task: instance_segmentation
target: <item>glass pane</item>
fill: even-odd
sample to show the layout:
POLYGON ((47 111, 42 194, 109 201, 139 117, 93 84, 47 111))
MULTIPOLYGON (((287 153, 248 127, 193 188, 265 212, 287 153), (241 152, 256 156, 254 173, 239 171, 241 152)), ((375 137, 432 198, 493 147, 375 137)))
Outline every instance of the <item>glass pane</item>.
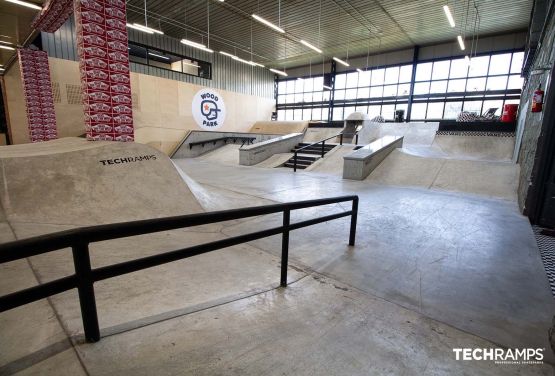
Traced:
POLYGON ((329 112, 329 108, 327 107, 323 108, 322 109, 322 120, 327 121, 328 119, 329 112))
POLYGON ((486 90, 505 90, 507 85, 507 76, 499 76, 497 77, 488 77, 487 83, 486 90))
POLYGON ((489 101, 484 101, 483 106, 482 113, 484 113, 489 110, 488 109, 492 108, 496 108, 497 109, 495 113, 496 116, 500 116, 502 111, 503 104, 503 100, 491 100, 489 101))
POLYGON ((518 75, 511 75, 509 78, 508 85, 507 89, 522 89, 523 87, 524 79, 522 78, 518 75))
POLYGON ((279 81, 278 84, 278 94, 285 94, 286 92, 286 88, 287 82, 285 81, 279 81))
POLYGON ((447 79, 449 75, 450 61, 451 60, 446 60, 448 61, 442 61, 434 62, 433 69, 432 79, 435 80, 443 79, 447 79))
POLYGON ((277 117, 278 121, 285 121, 285 110, 278 110, 277 113, 278 116, 277 117))
POLYGON ((298 80, 294 81, 295 83, 295 93, 302 93, 303 91, 304 80, 302 79, 297 79, 298 80))
POLYGON ((513 54, 513 57, 510 72, 512 73, 516 73, 520 74, 522 69, 524 57, 524 52, 518 52, 513 54))
POLYGON ((335 90, 334 96, 335 100, 344 100, 345 98, 345 90, 335 90))
POLYGON ((359 112, 363 113, 367 113, 367 110, 368 106, 364 105, 357 105, 356 107, 356 111, 359 112))
POLYGON ((450 78, 462 78, 467 76, 468 68, 468 66, 464 58, 462 59, 451 60, 450 78))
POLYGON ((397 95, 400 96, 408 96, 410 93, 410 84, 400 84, 398 87, 398 91, 397 95))
POLYGON ((346 100, 353 100, 357 98, 357 90, 356 88, 354 89, 350 89, 346 90, 345 97, 346 100))
POLYGON ((337 74, 335 80, 335 89, 341 89, 345 88, 346 82, 346 74, 337 74))
POLYGON ((448 92, 464 92, 465 90, 466 79, 459 79, 457 80, 449 80, 448 87, 448 92))
POLYGON ((344 120, 343 115, 343 108, 341 107, 334 107, 333 110, 333 116, 332 120, 337 121, 344 120))
POLYGON ((426 113, 427 103, 413 103, 412 107, 411 120, 424 120, 426 115, 426 113))
POLYGON ((355 72, 347 74, 346 83, 346 87, 349 88, 356 88, 358 85, 358 72, 355 72))
POLYGON ((488 71, 488 66, 490 57, 488 56, 481 56, 479 57, 475 57, 471 59, 471 62, 469 70, 469 76, 475 77, 480 76, 486 76, 488 71))
POLYGON ((309 107, 309 109, 303 109, 303 111, 302 120, 309 121, 311 120, 312 111, 309 107))
POLYGON ((368 86, 370 86, 371 80, 371 71, 364 71, 361 73, 359 73, 359 87, 368 86))
POLYGON ((293 110, 286 110, 285 115, 285 120, 288 121, 293 121, 293 110))
POLYGON ((387 85, 385 86, 384 87, 383 96, 386 97, 395 97, 397 93, 397 85, 387 85))
POLYGON ((382 105, 382 113, 381 113, 385 120, 394 120, 395 105, 393 104, 389 105, 382 105))
POLYGON ((463 110, 469 112, 471 112, 477 114, 481 114, 482 101, 465 101, 463 105, 463 110))
POLYGON ((414 94, 417 95, 424 94, 428 94, 429 92, 429 90, 430 82, 423 82, 419 83, 416 83, 414 87, 414 94))
POLYGON ((293 119, 296 120, 303 120, 302 117, 302 109, 296 109, 294 110, 293 111, 293 119))
POLYGON ((381 105, 371 105, 368 107, 368 111, 367 113, 371 120, 372 119, 381 114, 381 105))
POLYGON ((371 87, 370 92, 370 96, 371 98, 382 97, 383 95, 383 86, 378 86, 374 87, 371 87))
POLYGON ((313 108, 312 111, 312 120, 321 120, 321 108, 313 108))
POLYGON ((486 79, 485 77, 482 78, 476 78, 468 79, 467 86, 467 91, 472 92, 481 91, 485 91, 486 79))
POLYGON ((372 71, 371 85, 382 85, 384 81, 384 79, 385 69, 378 69, 372 71))
POLYGON ((286 89, 287 94, 291 94, 295 92, 295 80, 288 80, 287 83, 287 91, 286 89))
POLYGON ((462 110, 462 108, 463 102, 447 102, 445 105, 444 115, 444 119, 456 119, 458 115, 462 110))
POLYGON ((286 99, 286 96, 284 95, 278 95, 278 104, 281 104, 285 103, 286 99))
POLYGON ((318 102, 322 101, 322 91, 317 91, 313 93, 313 100, 314 102, 318 102))
POLYGON ((313 90, 316 91, 321 91, 323 88, 323 77, 321 76, 319 76, 314 78, 313 90))
POLYGON ((307 92, 309 93, 304 93, 304 99, 303 97, 304 102, 312 102, 312 92, 307 92))
POLYGON ((404 112, 404 116, 406 119, 408 104, 404 103, 406 104, 396 104, 395 108, 396 112, 398 110, 403 110, 404 112))
POLYGON ((330 95, 331 91, 330 90, 326 90, 322 92, 322 93, 323 96, 322 101, 329 101, 330 99, 330 95))
POLYGON ((369 87, 365 87, 363 88, 359 88, 358 91, 358 95, 357 93, 358 98, 369 98, 370 96, 370 89, 369 87))
POLYGON ((304 91, 307 92, 312 92, 313 90, 313 86, 314 80, 313 78, 309 78, 304 80, 304 91))
POLYGON ((511 61, 511 55, 509 52, 508 54, 492 55, 491 60, 489 71, 490 75, 500 74, 504 74, 509 73, 511 61))
POLYGON ((429 103, 428 106, 427 112, 426 119, 441 119, 443 118, 443 114, 444 102, 435 102, 433 103, 429 103))
POLYGON ((395 84, 398 82, 399 76, 399 67, 397 66, 395 67, 390 67, 386 69, 385 74, 385 84, 395 84))
POLYGON ((299 93, 295 94, 295 103, 302 103, 304 99, 303 97, 304 97, 303 93, 299 93))
POLYGON ((432 81, 430 89, 430 93, 434 94, 439 93, 445 93, 447 89, 447 80, 442 80, 444 81, 432 81))
POLYGON ((400 67, 399 82, 402 83, 410 82, 411 81, 412 71, 412 64, 410 65, 405 65, 400 67))
POLYGON ((293 94, 289 94, 285 96, 287 97, 286 102, 287 103, 294 103, 295 101, 295 95, 293 94))
POLYGON ((354 106, 349 106, 351 107, 345 107, 344 112, 344 119, 348 117, 350 115, 356 111, 354 110, 356 110, 354 106))
POLYGON ((430 80, 431 78, 432 69, 433 63, 421 63, 417 65, 416 76, 415 80, 417 81, 421 81, 430 80))

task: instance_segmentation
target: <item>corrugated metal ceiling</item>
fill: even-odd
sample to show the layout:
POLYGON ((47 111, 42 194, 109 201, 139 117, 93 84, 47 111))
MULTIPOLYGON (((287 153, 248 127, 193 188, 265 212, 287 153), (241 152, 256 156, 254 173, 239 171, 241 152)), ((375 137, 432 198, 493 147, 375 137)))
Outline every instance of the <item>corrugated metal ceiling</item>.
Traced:
MULTIPOLYGON (((368 49, 373 53, 449 41, 455 43, 455 39, 466 16, 467 2, 455 0, 324 0, 307 1, 297 0, 227 0, 223 2, 212 0, 147 0, 148 23, 153 27, 159 27, 168 35, 178 38, 186 38, 206 42, 208 33, 208 7, 210 11, 210 44, 213 49, 227 51, 249 59, 252 42, 253 60, 274 67, 289 67, 307 64, 311 58, 313 62, 322 60, 321 56, 297 42, 300 38, 321 47, 328 58, 335 55, 342 58, 365 55, 368 49), (285 36, 253 20, 253 12, 286 29, 285 36), (441 7, 447 3, 451 6, 457 25, 456 29, 451 29, 441 7)), ((531 0, 476 0, 481 18, 480 35, 496 34, 527 29, 532 5, 531 0)), ((144 23, 144 0, 128 0, 128 19, 133 22, 144 23)), ((468 18, 468 35, 474 24, 474 11, 471 5, 468 18)))

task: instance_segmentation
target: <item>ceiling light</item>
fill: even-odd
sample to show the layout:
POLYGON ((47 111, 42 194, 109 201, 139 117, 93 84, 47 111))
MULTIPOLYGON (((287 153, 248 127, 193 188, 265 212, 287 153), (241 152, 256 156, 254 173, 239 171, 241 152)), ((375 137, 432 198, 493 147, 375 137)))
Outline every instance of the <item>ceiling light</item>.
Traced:
POLYGON ((170 58, 166 56, 161 55, 149 52, 148 54, 152 56, 158 57, 164 59, 169 60, 170 58))
POLYGON ((465 46, 464 41, 460 35, 458 35, 457 38, 458 42, 460 46, 461 50, 465 50, 465 46))
POLYGON ((299 81, 303 81, 303 78, 302 77, 298 77, 297 80, 299 81))
POLYGON ((340 63, 341 64, 347 67, 351 66, 346 62, 336 57, 333 57, 333 60, 340 63))
POLYGON ((451 13, 450 9, 448 5, 444 5, 443 8, 450 25, 454 28, 455 26, 455 22, 451 13))
POLYGON ((5 44, 13 45, 13 43, 4 41, 0 41, 0 43, 5 44))
POLYGON ((182 39, 181 42, 183 44, 211 53, 215 52, 204 45, 200 43, 194 42, 186 39, 182 39))
POLYGON ((161 31, 147 26, 136 23, 133 23, 134 26, 150 31, 153 33, 155 33, 163 35, 164 33, 161 31))
POLYGON ((280 70, 270 68, 269 70, 279 75, 284 76, 288 76, 288 74, 287 73, 283 71, 278 71, 280 70))
POLYGON ((154 32, 141 26, 136 25, 127 23, 126 26, 130 28, 144 32, 149 34, 153 34, 154 32))
POLYGON ((17 4, 23 6, 34 9, 38 10, 42 10, 42 7, 36 4, 19 0, 5 0, 11 3, 17 4))
POLYGON ((362 69, 358 68, 355 69, 360 73, 363 73, 364 71, 362 69))
POLYGON ((323 85, 323 89, 331 90, 332 89, 331 86, 323 85))
POLYGON ((300 43, 308 47, 321 54, 324 52, 320 49, 309 43, 304 40, 300 40, 300 43))
POLYGON ((251 62, 256 66, 264 68, 265 66, 261 64, 255 62, 251 62))
POLYGON ((252 17, 258 21, 281 33, 285 33, 285 31, 281 28, 278 26, 274 24, 255 14, 252 14, 252 17))
POLYGON ((471 60, 468 55, 464 55, 466 56, 464 58, 467 65, 470 66, 471 60))
POLYGON ((2 45, 0 45, 0 49, 12 50, 16 50, 12 47, 2 45))

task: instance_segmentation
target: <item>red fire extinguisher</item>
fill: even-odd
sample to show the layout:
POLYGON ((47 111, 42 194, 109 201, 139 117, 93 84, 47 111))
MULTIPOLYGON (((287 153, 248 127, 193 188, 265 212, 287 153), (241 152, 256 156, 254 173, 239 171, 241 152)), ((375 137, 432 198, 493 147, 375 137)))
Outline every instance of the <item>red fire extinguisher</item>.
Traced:
POLYGON ((542 110, 543 102, 544 92, 541 88, 541 83, 540 83, 537 90, 534 92, 532 100, 532 104, 531 111, 534 112, 541 112, 542 110))

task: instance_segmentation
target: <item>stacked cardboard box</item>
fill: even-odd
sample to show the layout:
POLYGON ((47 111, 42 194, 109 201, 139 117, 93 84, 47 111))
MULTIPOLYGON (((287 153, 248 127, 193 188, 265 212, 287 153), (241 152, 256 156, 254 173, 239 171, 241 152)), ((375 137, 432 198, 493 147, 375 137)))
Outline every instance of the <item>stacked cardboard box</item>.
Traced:
POLYGON ((18 55, 25 99, 30 140, 33 142, 45 141, 57 138, 56 118, 55 113, 50 75, 48 56, 46 52, 29 49, 18 49, 18 55))
POLYGON ((62 24, 66 21, 73 11, 73 0, 48 0, 44 5, 41 11, 37 16, 32 23, 33 28, 41 31, 53 33, 60 28, 62 24))

